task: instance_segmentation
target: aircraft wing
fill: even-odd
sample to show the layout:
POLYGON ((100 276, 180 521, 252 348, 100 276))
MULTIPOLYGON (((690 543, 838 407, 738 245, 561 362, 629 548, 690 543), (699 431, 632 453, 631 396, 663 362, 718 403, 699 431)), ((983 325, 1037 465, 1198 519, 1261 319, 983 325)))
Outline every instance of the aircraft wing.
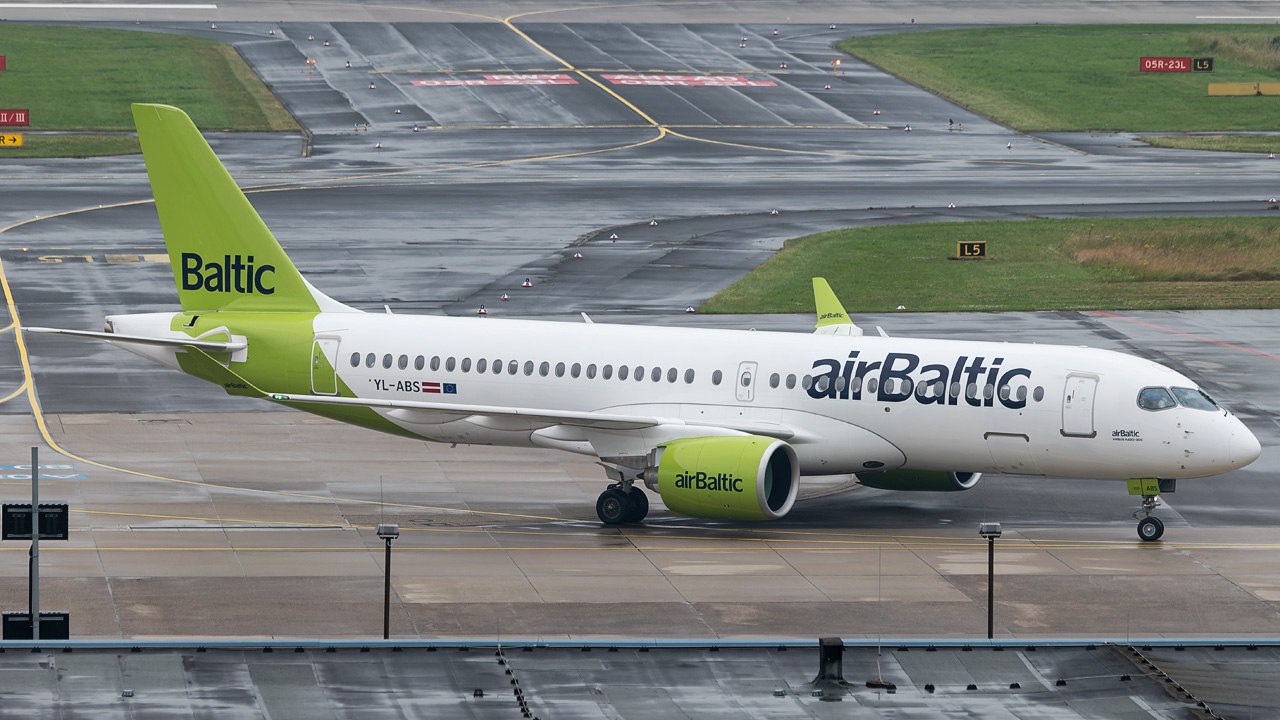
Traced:
POLYGON ((496 429, 520 429, 562 425, 611 430, 636 430, 663 425, 687 425, 720 428, 790 440, 798 433, 782 424, 735 421, 693 421, 655 416, 629 415, 596 411, 575 411, 403 400, 392 400, 272 393, 265 396, 268 400, 284 403, 305 403, 365 407, 391 410, 388 415, 394 419, 417 424, 436 424, 469 418, 496 429))
POLYGON ((656 417, 625 415, 610 413, 557 410, 436 402, 355 398, 331 396, 272 393, 264 397, 274 402, 337 405, 391 410, 393 418, 416 424, 435 424, 477 416, 488 418, 516 420, 535 425, 551 425, 560 424, 614 430, 634 430, 660 425, 664 421, 656 417))

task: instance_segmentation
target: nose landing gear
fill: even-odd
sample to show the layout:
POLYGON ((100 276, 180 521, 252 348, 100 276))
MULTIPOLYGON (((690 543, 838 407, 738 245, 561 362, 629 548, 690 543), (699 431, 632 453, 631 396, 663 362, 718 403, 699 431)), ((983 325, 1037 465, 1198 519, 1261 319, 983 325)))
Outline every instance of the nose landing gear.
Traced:
POLYGON ((1146 513, 1145 517, 1138 522, 1137 531, 1140 539, 1147 542, 1153 542, 1160 539, 1164 531, 1164 524, 1160 519, 1151 515, 1155 508, 1160 505, 1159 495, 1142 495, 1142 508, 1132 514, 1135 518, 1140 513, 1146 513))

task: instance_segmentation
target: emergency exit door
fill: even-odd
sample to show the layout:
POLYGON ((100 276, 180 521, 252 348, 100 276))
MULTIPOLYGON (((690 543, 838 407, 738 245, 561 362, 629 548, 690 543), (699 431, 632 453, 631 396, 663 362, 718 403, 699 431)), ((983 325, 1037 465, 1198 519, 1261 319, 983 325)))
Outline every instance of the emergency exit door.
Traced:
POLYGON ((318 337, 314 339, 311 361, 311 380, 313 393, 319 395, 337 395, 336 361, 339 343, 339 339, 327 337, 318 337))
POLYGON ((751 402, 754 397, 754 387, 757 371, 758 364, 755 362, 741 362, 739 368, 736 380, 736 397, 738 401, 745 402, 751 402))
POLYGON ((1062 432, 1063 436, 1084 437, 1094 437, 1096 433, 1094 426, 1094 405, 1095 393, 1098 382, 1097 377, 1085 375, 1070 375, 1067 379, 1063 401, 1062 422, 1062 432))

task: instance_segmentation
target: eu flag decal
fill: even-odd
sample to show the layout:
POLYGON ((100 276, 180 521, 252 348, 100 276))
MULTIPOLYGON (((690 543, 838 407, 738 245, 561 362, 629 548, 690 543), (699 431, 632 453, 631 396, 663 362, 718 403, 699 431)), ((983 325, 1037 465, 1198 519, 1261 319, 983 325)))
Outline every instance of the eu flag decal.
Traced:
POLYGON ((456 384, 450 383, 445 383, 442 385, 443 393, 446 394, 457 394, 456 384))

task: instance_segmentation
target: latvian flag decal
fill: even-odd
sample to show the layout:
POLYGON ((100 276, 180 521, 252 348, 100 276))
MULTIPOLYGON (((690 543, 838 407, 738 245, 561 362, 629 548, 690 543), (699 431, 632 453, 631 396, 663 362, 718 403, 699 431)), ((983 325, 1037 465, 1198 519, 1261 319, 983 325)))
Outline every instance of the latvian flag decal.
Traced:
POLYGON ((423 382, 421 385, 423 393, 446 394, 457 394, 456 384, 450 383, 428 382, 423 382))

